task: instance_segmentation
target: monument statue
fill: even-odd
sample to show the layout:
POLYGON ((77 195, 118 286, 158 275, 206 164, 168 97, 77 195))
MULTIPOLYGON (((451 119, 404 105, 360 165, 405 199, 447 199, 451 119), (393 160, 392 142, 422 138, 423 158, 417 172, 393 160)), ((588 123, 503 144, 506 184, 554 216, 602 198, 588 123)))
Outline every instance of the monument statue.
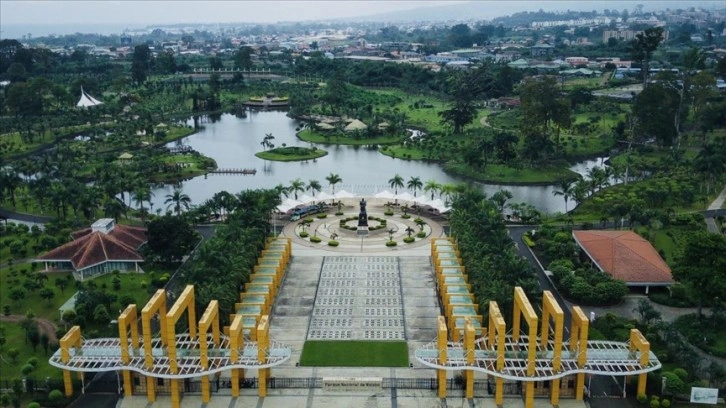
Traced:
POLYGON ((360 203, 360 210, 358 220, 358 227, 368 227, 368 219, 366 211, 366 203, 365 199, 361 199, 360 203))

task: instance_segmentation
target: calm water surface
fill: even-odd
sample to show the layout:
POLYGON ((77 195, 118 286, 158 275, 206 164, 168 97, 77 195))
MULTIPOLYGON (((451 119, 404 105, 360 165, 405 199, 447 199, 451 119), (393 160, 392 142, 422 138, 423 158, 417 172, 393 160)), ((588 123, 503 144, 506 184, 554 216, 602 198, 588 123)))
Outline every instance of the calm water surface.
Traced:
MULTIPOLYGON (((467 180, 446 174, 438 164, 419 161, 407 161, 382 155, 376 149, 363 146, 348 146, 315 144, 320 148, 327 150, 329 155, 318 159, 302 162, 271 162, 254 157, 254 153, 264 150, 260 142, 269 132, 276 138, 272 141, 278 148, 284 143, 288 146, 310 146, 310 144, 299 140, 295 135, 299 123, 287 117, 285 112, 275 111, 248 111, 248 117, 241 119, 227 113, 214 123, 208 122, 196 133, 170 144, 169 146, 188 145, 203 154, 215 159, 219 168, 253 168, 257 170, 256 175, 233 175, 211 174, 194 178, 181 183, 182 191, 191 198, 193 204, 199 204, 224 190, 234 193, 247 189, 270 188, 280 184, 289 185, 292 180, 300 177, 306 184, 311 180, 318 180, 326 192, 331 192, 325 178, 331 173, 337 173, 343 181, 335 186, 336 191, 343 189, 358 194, 371 194, 389 188, 388 180, 398 173, 407 181, 412 176, 420 177, 423 182, 434 178, 438 183, 463 182, 467 180)), ((561 212, 565 209, 563 197, 553 195, 554 186, 510 186, 476 183, 489 195, 503 188, 510 190, 514 197, 512 202, 528 202, 540 210, 548 213, 561 212)), ((165 208, 165 196, 174 190, 171 184, 154 189, 153 208, 165 208)), ((578 163, 571 169, 583 175, 589 167, 602 164, 600 159, 578 163)))

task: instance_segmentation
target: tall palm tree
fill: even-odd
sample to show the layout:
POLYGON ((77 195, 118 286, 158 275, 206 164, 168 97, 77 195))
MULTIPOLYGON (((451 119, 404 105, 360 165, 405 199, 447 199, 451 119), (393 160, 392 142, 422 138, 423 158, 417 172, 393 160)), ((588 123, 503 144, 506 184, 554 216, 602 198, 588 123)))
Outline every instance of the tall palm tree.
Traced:
POLYGON ((563 196, 565 203, 565 212, 568 212, 567 204, 569 199, 572 195, 574 186, 574 183, 570 180, 560 179, 556 185, 553 191, 553 195, 558 196, 563 196))
POLYGON ((153 197, 153 193, 148 185, 143 184, 138 186, 133 190, 132 194, 137 205, 139 205, 142 215, 144 212, 144 205, 143 207, 144 202, 150 202, 152 197, 153 197))
POLYGON ((278 193, 278 195, 284 195, 287 199, 289 196, 290 192, 290 188, 280 183, 274 188, 278 193))
POLYGON ((175 188, 173 194, 167 194, 164 204, 167 204, 167 210, 173 207, 174 211, 177 215, 181 214, 182 207, 187 210, 190 208, 191 200, 188 195, 184 194, 181 189, 175 188))
POLYGON ((414 197, 418 196, 417 195, 417 190, 421 189, 423 187, 423 183, 419 177, 411 177, 409 181, 407 183, 407 188, 408 188, 414 191, 414 197))
POLYGON ((104 205, 104 213, 106 216, 114 218, 115 221, 118 222, 118 220, 121 215, 125 215, 126 210, 126 206, 117 198, 113 197, 107 199, 104 205))
POLYGON ((306 188, 307 191, 311 191, 311 192, 314 198, 316 192, 320 192, 322 188, 321 184, 316 180, 309 180, 309 182, 306 188))
POLYGON ((394 189, 394 194, 397 194, 397 190, 399 187, 402 188, 404 187, 404 181, 403 177, 398 174, 395 174, 393 178, 389 179, 388 183, 390 187, 394 189))
POLYGON ((342 182, 342 178, 337 174, 333 173, 330 173, 330 175, 326 177, 326 179, 331 187, 331 194, 335 194, 334 193, 335 184, 340 183, 342 182))
POLYGON ((434 180, 432 179, 428 179, 430 180, 427 180, 423 188, 424 193, 425 192, 431 192, 431 200, 435 199, 434 198, 434 194, 440 191, 440 190, 442 186, 434 180))
POLYGON ((290 190, 294 195, 295 200, 297 200, 298 196, 297 192, 303 192, 304 194, 305 188, 305 183, 299 178, 296 179, 292 181, 291 180, 290 190))
POLYGON ((450 183, 444 183, 441 187, 439 191, 440 196, 444 196, 446 205, 448 205, 451 200, 453 196, 458 190, 458 188, 456 184, 450 183))

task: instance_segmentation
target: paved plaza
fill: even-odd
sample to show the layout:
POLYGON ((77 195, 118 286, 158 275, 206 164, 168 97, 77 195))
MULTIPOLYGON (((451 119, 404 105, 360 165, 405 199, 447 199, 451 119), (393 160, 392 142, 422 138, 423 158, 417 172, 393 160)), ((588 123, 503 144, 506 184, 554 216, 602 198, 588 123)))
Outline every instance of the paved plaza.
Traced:
MULTIPOLYGON (((357 213, 357 201, 352 200, 345 206, 345 216, 316 219, 308 230, 323 239, 323 243, 315 244, 297 236, 297 225, 292 223, 284 227, 282 235, 293 239, 292 262, 277 296, 271 315, 270 337, 292 347, 292 357, 283 365, 272 369, 272 378, 340 378, 345 377, 386 379, 388 386, 352 391, 336 391, 326 387, 308 388, 271 388, 265 398, 258 397, 256 388, 242 388, 240 398, 232 398, 230 389, 224 387, 212 393, 211 402, 203 405, 200 394, 184 394, 181 407, 231 408, 236 407, 451 407, 496 407, 485 386, 476 388, 474 400, 465 400, 463 390, 449 390, 447 399, 438 399, 435 389, 410 389, 405 384, 415 381, 431 381, 435 376, 434 370, 417 365, 413 351, 435 339, 437 316, 441 314, 435 292, 434 270, 431 264, 430 239, 444 236, 442 226, 431 219, 425 217, 427 237, 412 244, 402 243, 406 228, 420 229, 411 219, 400 218, 400 211, 387 222, 395 228, 396 247, 391 248, 384 246, 389 234, 382 230, 361 239, 354 231, 340 231, 338 219, 357 213), (405 340, 408 346, 410 367, 393 368, 303 367, 297 366, 305 340, 329 340, 405 340), (338 234, 339 247, 330 247, 326 245, 331 233, 338 234)), ((165 407, 170 405, 169 397, 160 395, 155 403, 149 404, 144 395, 121 399, 121 408, 165 407)), ((373 216, 384 216, 382 203, 371 199, 367 212, 373 216)), ((504 408, 523 408, 522 398, 505 398, 504 408)), ((560 400, 559 408, 584 408, 583 402, 572 400, 560 400)), ((549 399, 535 399, 535 408, 550 408, 549 399)), ((476 374, 477 381, 485 381, 485 376, 476 374)), ((449 372, 450 379, 461 373, 449 372)), ((247 376, 253 377, 258 374, 252 370, 247 376)))

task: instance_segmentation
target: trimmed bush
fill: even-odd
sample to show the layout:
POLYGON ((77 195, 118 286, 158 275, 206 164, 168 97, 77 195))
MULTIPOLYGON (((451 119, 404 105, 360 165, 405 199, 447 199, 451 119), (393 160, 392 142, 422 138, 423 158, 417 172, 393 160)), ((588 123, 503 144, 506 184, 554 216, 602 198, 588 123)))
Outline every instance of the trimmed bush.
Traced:
POLYGON ((299 233, 299 235, 301 238, 305 238, 309 236, 309 233, 307 231, 303 231, 299 233))
POLYGON ((409 214, 403 214, 401 217, 404 219, 410 219, 411 217, 411 215, 409 214))
POLYGON ((530 247, 530 248, 535 246, 535 242, 527 235, 526 234, 522 236, 522 239, 527 246, 530 247))
POLYGON ((646 394, 638 394, 637 397, 637 401, 642 404, 648 403, 647 402, 648 398, 646 394))
POLYGON ((56 389, 53 389, 48 395, 48 399, 51 401, 57 401, 61 400, 64 396, 62 392, 60 390, 56 389))
POLYGON ((310 236, 310 242, 315 243, 319 243, 323 240, 321 238, 316 236, 312 236, 311 238, 310 236))
POLYGON ((334 240, 330 240, 332 241, 328 241, 328 245, 332 247, 336 247, 339 246, 339 242, 334 240))
POLYGON ((338 211, 340 212, 336 212, 335 215, 336 216, 343 216, 344 214, 345 213, 338 211))
POLYGON ((671 402, 669 400, 665 399, 660 402, 662 408, 669 408, 671 406, 671 402))
POLYGON ((320 213, 315 216, 319 219, 323 219, 327 218, 327 214, 323 213, 320 213))
POLYGON ((395 212, 388 210, 384 212, 384 215, 387 216, 393 216, 395 212))
POLYGON ((424 238, 426 237, 426 233, 422 231, 421 231, 416 234, 416 237, 420 238, 424 238))
POLYGON ((406 243, 411 243, 415 242, 415 238, 413 237, 406 237, 402 240, 406 243))
POLYGON ((391 241, 387 241, 385 245, 388 247, 392 247, 397 246, 397 242, 392 240, 391 241))

